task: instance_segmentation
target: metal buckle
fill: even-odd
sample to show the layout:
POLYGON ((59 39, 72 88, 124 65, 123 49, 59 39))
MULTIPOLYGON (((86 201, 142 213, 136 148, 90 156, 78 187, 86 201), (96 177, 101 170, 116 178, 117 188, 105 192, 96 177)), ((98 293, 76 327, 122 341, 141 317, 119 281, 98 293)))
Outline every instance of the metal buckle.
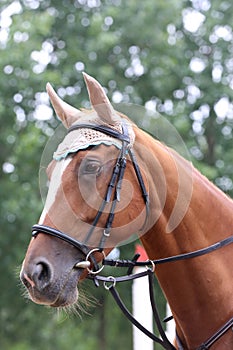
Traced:
POLYGON ((155 263, 153 260, 148 260, 148 264, 147 266, 146 264, 146 269, 152 272, 156 271, 155 270, 155 266, 156 268, 155 263), (151 267, 149 266, 148 265, 151 264, 151 267))
POLYGON ((104 281, 104 287, 107 291, 108 290, 113 287, 115 287, 116 283, 116 278, 112 276, 107 277, 108 280, 106 281, 104 281))
MULTIPOLYGON (((102 253, 103 257, 102 261, 103 260, 107 257, 106 256, 104 251, 100 251, 100 249, 99 248, 95 248, 91 250, 90 250, 86 256, 86 262, 89 262, 89 260, 88 260, 93 253, 96 252, 102 253)), ((91 270, 88 266, 87 268, 88 272, 93 275, 96 275, 102 271, 104 267, 104 265, 102 265, 97 271, 91 270)))

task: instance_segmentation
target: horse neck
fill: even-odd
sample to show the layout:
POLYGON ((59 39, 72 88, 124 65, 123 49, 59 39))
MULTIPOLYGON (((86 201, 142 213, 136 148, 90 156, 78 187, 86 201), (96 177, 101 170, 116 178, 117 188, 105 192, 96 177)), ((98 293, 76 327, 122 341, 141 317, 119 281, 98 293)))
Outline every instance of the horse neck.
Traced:
MULTIPOLYGON (((149 188, 151 205, 150 223, 156 218, 156 222, 141 239, 150 259, 157 259, 189 252, 206 247, 223 239, 233 234, 233 202, 180 156, 159 143, 144 136, 144 145, 146 140, 147 155, 143 159, 143 163, 147 165, 148 172, 147 177, 149 188), (160 184, 166 190, 164 195, 159 189, 160 184), (164 180, 158 179, 163 173, 164 180), (160 168, 158 175, 158 164, 160 168)), ((160 265, 156 269, 156 274, 174 315, 180 336, 187 348, 194 348, 213 334, 216 329, 233 316, 232 284, 233 270, 230 263, 232 259, 232 247, 228 246, 213 253, 193 259, 160 265)))

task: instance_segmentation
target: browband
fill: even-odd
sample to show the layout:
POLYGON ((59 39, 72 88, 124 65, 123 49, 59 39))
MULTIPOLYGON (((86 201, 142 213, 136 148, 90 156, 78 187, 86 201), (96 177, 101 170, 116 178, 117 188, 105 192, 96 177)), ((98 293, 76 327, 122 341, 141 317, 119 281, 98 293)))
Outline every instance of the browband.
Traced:
POLYGON ((104 125, 90 124, 75 124, 77 125, 73 125, 68 129, 68 133, 81 128, 86 128, 95 130, 103 133, 107 135, 120 140, 128 143, 129 145, 131 141, 129 135, 123 134, 122 134, 116 130, 113 129, 104 125))

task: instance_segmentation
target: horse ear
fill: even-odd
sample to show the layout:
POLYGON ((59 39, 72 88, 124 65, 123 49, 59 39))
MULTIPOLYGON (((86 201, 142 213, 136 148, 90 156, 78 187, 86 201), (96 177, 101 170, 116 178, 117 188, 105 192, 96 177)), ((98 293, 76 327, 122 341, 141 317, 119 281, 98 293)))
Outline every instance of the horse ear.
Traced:
POLYGON ((50 83, 47 83, 46 88, 51 102, 56 113, 61 120, 63 124, 66 128, 69 128, 78 118, 81 112, 81 111, 73 107, 67 103, 65 102, 60 98, 52 87, 50 83))
POLYGON ((102 86, 100 85, 98 81, 89 75, 83 72, 83 74, 88 91, 91 104, 94 109, 97 113, 100 119, 101 119, 106 123, 110 124, 114 124, 119 118, 116 114, 113 107, 110 102, 102 86))

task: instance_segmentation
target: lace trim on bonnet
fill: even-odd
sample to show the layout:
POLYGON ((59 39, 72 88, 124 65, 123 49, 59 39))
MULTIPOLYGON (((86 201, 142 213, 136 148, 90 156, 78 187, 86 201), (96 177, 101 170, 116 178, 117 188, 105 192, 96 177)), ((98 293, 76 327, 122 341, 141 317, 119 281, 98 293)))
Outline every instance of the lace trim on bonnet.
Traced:
MULTIPOLYGON (((121 141, 96 130, 87 128, 81 128, 73 131, 65 136, 64 140, 59 145, 57 149, 54 153, 53 158, 58 161, 67 157, 71 153, 75 153, 80 150, 88 148, 90 146, 104 144, 108 146, 113 145, 120 149, 121 149, 122 145, 121 141)), ((93 124, 100 124, 100 118, 97 119, 95 113, 91 114, 84 114, 84 117, 80 118, 79 122, 83 122, 93 124)), ((128 128, 128 132, 130 137, 130 142, 129 147, 133 146, 135 138, 135 135, 132 127, 132 123, 124 118, 124 121, 128 128)), ((105 124, 102 120, 100 125, 105 125, 121 133, 122 133, 122 126, 121 117, 114 125, 105 124)), ((76 121, 73 125, 79 124, 76 121)))

